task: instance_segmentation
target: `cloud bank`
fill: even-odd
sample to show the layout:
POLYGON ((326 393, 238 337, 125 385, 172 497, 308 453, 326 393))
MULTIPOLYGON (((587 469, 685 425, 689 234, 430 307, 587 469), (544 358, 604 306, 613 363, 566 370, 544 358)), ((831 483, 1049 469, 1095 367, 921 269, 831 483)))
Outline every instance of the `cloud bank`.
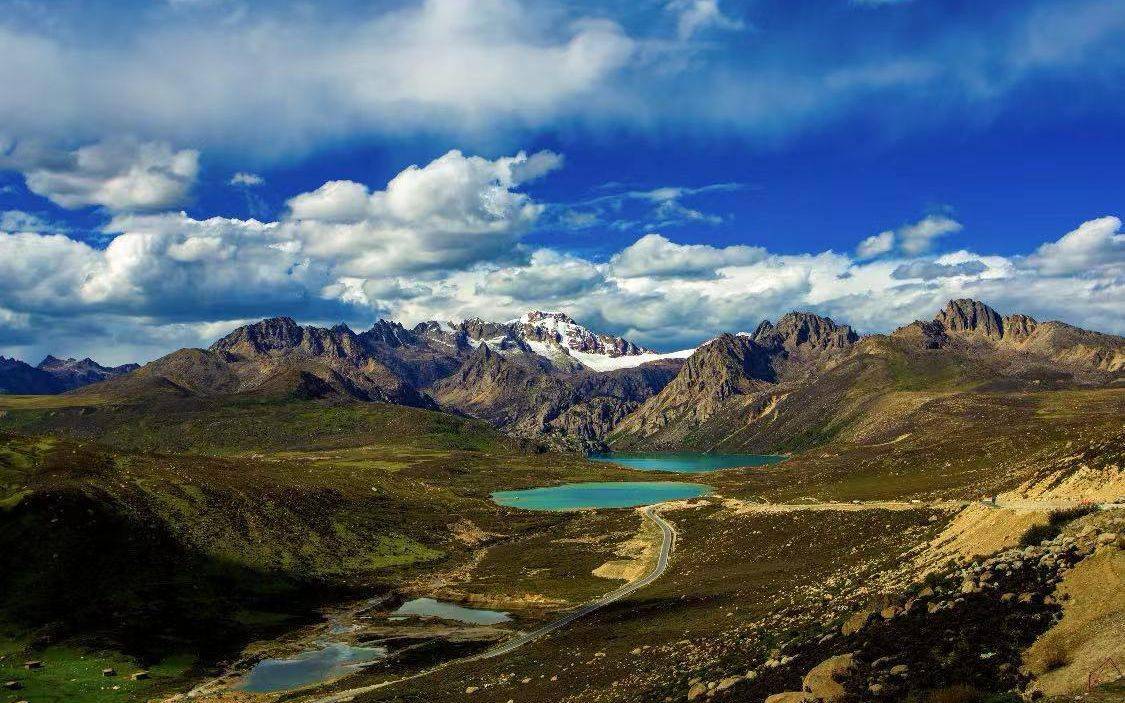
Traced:
POLYGON ((47 229, 48 223, 21 212, 0 218, 12 231, 0 232, 0 347, 30 358, 48 352, 95 356, 113 362, 150 358, 180 345, 202 345, 241 320, 283 314, 321 323, 344 321, 363 327, 382 315, 413 323, 428 319, 511 318, 530 308, 561 309, 590 324, 665 350, 697 343, 722 331, 745 330, 792 309, 816 310, 870 331, 886 331, 916 318, 928 318, 948 297, 977 296, 1006 311, 1019 311, 1118 333, 1125 332, 1125 237, 1119 217, 1092 218, 1025 255, 999 256, 963 250, 931 255, 944 234, 962 228, 950 218, 931 216, 889 231, 891 242, 874 257, 849 254, 825 251, 783 255, 748 243, 726 246, 680 243, 661 233, 646 234, 602 261, 585 258, 559 247, 531 247, 523 239, 539 226, 547 205, 532 198, 522 187, 563 167, 563 157, 547 150, 488 159, 453 150, 425 165, 410 165, 379 188, 353 181, 332 181, 290 198, 286 214, 274 221, 217 217, 198 219, 181 212, 117 214, 104 226, 105 248, 47 229))

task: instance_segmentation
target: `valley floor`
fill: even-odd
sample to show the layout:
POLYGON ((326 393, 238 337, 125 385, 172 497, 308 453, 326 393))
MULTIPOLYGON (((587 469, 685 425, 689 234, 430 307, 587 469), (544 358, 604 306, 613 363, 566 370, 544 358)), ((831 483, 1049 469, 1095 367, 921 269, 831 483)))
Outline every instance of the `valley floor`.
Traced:
POLYGON ((185 694, 198 701, 598 702, 703 700, 752 701, 801 689, 810 670, 829 658, 854 654, 853 677, 841 684, 838 700, 893 701, 961 686, 983 694, 1038 690, 1056 697, 1077 694, 1098 652, 1125 657, 1122 553, 1125 434, 1125 389, 1031 396, 990 409, 995 422, 952 425, 964 415, 942 415, 909 434, 830 443, 773 466, 692 475, 715 489, 706 497, 660 505, 656 513, 675 535, 637 509, 531 513, 492 505, 489 491, 584 480, 652 480, 650 475, 562 455, 531 453, 468 421, 372 408, 253 407, 195 411, 184 422, 196 436, 177 431, 174 415, 157 426, 115 426, 94 446, 80 436, 96 413, 40 408, 7 416, 3 454, 6 540, 41 539, 30 527, 48 523, 36 500, 94 490, 127 514, 171 524, 175 545, 219 545, 232 563, 251 564, 262 574, 295 574, 307 579, 281 595, 320 592, 323 601, 289 601, 289 611, 258 591, 248 595, 240 646, 203 662, 114 651, 123 633, 109 632, 99 639, 59 636, 52 650, 13 629, 0 666, 26 689, 0 693, 0 701, 174 699, 185 694), (387 647, 390 656, 329 682, 296 691, 256 694, 238 690, 240 677, 262 658, 286 658, 326 640, 387 647), (512 614, 512 621, 481 626, 437 618, 395 619, 398 604, 418 596, 512 614), (63 673, 84 688, 52 700, 34 679, 63 673), (899 659, 884 661, 890 641, 913 642, 899 659), (312 421, 321 428, 299 447, 291 439, 312 421), (257 438, 245 421, 263 417, 271 433, 257 438), (22 670, 23 659, 44 659, 42 670, 22 670), (127 681, 143 664, 151 678, 127 681), (615 590, 618 597, 584 608, 615 590), (111 665, 117 676, 94 678, 111 665), (153 449, 180 443, 172 453, 153 449))

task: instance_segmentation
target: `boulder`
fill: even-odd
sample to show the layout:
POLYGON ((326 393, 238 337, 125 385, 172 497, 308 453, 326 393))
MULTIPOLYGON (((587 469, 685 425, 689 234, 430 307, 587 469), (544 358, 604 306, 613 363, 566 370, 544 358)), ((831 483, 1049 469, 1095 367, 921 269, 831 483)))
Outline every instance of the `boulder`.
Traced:
POLYGON ((707 692, 707 686, 702 683, 694 683, 689 689, 687 695, 687 700, 690 701, 698 699, 704 696, 707 692))
POLYGON ((841 682, 854 670, 854 656, 850 654, 842 654, 825 660, 813 668, 805 675, 802 685, 803 690, 814 697, 827 702, 836 701, 844 695, 844 687, 841 682))
POLYGON ((884 620, 890 620, 902 613, 902 608, 896 605, 892 605, 883 609, 880 614, 884 620))
POLYGON ((842 624, 841 631, 843 635, 849 635, 859 631, 865 627, 874 614, 872 611, 862 611, 852 615, 842 624))
POLYGON ((770 696, 765 699, 765 703, 811 703, 814 699, 804 692, 781 692, 770 696))
POLYGON ((720 680, 715 687, 714 691, 723 691, 733 687, 745 680, 745 677, 739 676, 732 676, 720 680))

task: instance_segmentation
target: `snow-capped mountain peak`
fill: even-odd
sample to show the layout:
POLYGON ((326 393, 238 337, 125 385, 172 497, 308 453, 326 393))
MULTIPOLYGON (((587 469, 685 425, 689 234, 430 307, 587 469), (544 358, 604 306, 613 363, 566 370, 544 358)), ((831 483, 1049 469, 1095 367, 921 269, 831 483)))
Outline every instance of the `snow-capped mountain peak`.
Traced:
POLYGON ((533 310, 504 323, 488 322, 476 318, 458 323, 423 323, 414 329, 451 347, 460 344, 470 347, 478 347, 484 344, 494 351, 506 355, 532 354, 546 359, 559 369, 570 371, 584 368, 595 371, 608 371, 635 367, 648 362, 668 358, 685 358, 692 353, 693 349, 665 354, 656 353, 619 336, 594 332, 580 324, 565 313, 533 310))

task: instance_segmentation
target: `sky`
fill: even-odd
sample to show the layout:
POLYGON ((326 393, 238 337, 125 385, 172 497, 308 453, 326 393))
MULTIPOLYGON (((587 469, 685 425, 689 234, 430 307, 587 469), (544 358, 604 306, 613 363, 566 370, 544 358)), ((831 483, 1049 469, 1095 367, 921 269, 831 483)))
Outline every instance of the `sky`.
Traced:
POLYGON ((116 363, 147 361, 183 346, 204 346, 239 324, 275 315, 363 330, 376 320, 510 319, 529 309, 564 310, 586 325, 662 351, 683 348, 797 309, 825 314, 865 332, 882 332, 933 315, 952 297, 976 297, 998 309, 1125 335, 1125 234, 1122 229, 1125 141, 1125 6, 1118 0, 639 0, 629 3, 493 0, 254 2, 236 0, 0 0, 0 353, 36 362, 48 353, 116 363))

